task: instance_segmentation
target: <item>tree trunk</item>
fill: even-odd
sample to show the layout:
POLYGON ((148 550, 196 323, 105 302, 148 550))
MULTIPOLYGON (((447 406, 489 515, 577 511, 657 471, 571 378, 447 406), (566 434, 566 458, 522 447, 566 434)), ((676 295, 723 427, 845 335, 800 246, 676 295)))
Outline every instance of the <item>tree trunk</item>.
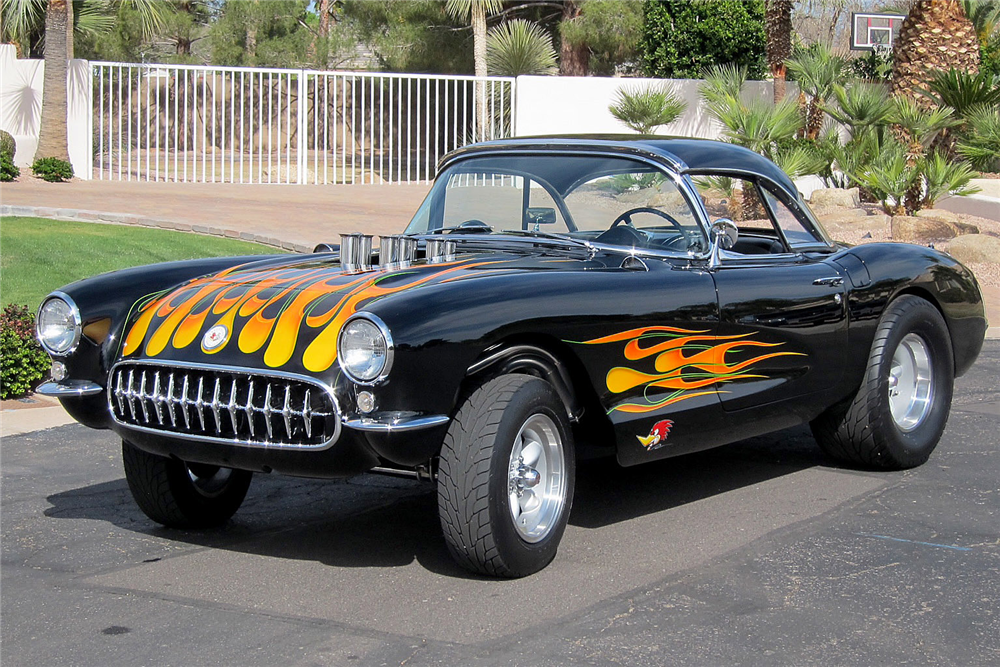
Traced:
MULTIPOLYGON (((572 44, 566 38, 562 36, 560 47, 559 74, 563 76, 589 76, 590 49, 586 43, 572 44)), ((566 22, 576 18, 580 15, 582 10, 577 0, 565 0, 563 4, 562 21, 566 22)))
MULTIPOLYGON (((482 2, 473 1, 471 8, 471 22, 474 39, 474 53, 475 73, 476 77, 486 77, 488 73, 486 61, 486 9, 482 2)), ((486 83, 482 81, 476 81, 476 99, 477 119, 479 140, 486 140, 492 138, 489 134, 488 121, 488 113, 486 101, 486 83)))
POLYGON ((979 67, 979 44, 973 24, 966 18, 962 4, 957 0, 917 0, 905 19, 893 48, 892 94, 913 98, 921 106, 928 109, 934 106, 934 102, 925 96, 917 94, 917 90, 924 87, 927 78, 936 71, 946 71, 952 68, 977 74, 979 67))
POLYGON ((38 146, 36 157, 54 157, 68 161, 67 118, 67 23, 71 16, 69 6, 72 0, 49 0, 46 13, 46 36, 44 48, 44 60, 43 97, 38 146))
POLYGON ((780 102, 785 96, 785 78, 786 70, 784 62, 792 54, 792 25, 791 20, 792 0, 768 0, 766 8, 767 58, 773 81, 773 97, 776 104, 780 102))

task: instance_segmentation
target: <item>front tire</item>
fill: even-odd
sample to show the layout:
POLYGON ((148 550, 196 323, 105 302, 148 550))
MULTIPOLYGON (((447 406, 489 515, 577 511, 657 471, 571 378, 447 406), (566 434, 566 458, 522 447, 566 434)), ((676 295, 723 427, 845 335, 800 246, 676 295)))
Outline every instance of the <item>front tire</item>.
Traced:
POLYGON ((905 294, 891 303, 880 320, 869 356, 864 380, 850 403, 831 408, 812 423, 813 432, 822 449, 833 458, 878 469, 893 470, 911 468, 925 463, 941 438, 949 415, 954 383, 954 358, 947 325, 938 310, 925 299, 905 294))
POLYGON ((129 488, 137 504, 146 516, 158 523, 175 528, 208 528, 222 525, 238 510, 244 499, 252 478, 252 472, 203 464, 189 463, 148 453, 123 440, 122 448, 124 469, 129 488))
POLYGON ((451 555, 462 566, 476 573, 507 577, 521 577, 539 571, 553 560, 565 529, 572 503, 575 474, 574 448, 565 408, 550 384, 532 376, 511 373, 486 382, 465 400, 452 422, 442 446, 438 475, 438 506, 443 533, 451 555))

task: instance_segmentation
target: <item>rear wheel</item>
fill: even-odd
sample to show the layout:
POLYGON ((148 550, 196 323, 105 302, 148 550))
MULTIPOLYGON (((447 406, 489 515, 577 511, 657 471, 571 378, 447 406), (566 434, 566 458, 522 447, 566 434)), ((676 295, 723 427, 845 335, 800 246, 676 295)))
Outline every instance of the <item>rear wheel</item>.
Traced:
POLYGON ((575 463, 572 438, 564 407, 550 384, 532 376, 513 374, 487 381, 467 398, 457 413, 443 443, 438 474, 438 505, 443 532, 451 554, 460 565, 472 571, 495 576, 520 577, 542 570, 554 557, 569 518, 575 477, 575 463))
POLYGON ((881 469, 903 469, 923 464, 937 445, 948 419, 953 390, 954 364, 950 336, 944 319, 932 304, 916 296, 904 295, 891 303, 879 323, 869 357, 863 382, 850 402, 830 409, 812 423, 813 432, 821 447, 834 458, 881 469))
POLYGON ((123 462, 127 481, 134 499, 146 516, 160 524, 177 528, 207 528, 224 524, 239 508, 246 494, 252 478, 252 472, 205 464, 189 463, 148 453, 123 440, 123 462))

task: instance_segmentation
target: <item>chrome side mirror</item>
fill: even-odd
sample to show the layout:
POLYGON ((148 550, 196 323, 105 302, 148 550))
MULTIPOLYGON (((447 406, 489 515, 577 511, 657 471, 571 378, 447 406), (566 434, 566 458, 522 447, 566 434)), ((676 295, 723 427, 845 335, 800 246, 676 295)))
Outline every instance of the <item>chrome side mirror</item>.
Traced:
POLYGON ((721 262, 721 250, 731 250, 735 245, 738 239, 738 229, 734 222, 728 218, 719 218, 711 225, 711 236, 712 240, 709 267, 714 268, 719 266, 721 262))

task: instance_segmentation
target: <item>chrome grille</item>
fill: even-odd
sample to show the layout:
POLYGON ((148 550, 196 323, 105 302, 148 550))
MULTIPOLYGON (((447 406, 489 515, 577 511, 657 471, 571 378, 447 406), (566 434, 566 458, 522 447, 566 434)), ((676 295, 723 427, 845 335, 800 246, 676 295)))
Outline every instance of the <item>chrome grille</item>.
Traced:
POLYGON ((114 420, 124 425, 148 431, 172 433, 185 437, 257 446, 319 449, 330 445, 339 437, 340 426, 339 417, 330 388, 308 377, 279 373, 263 373, 254 369, 124 361, 112 368, 108 396, 114 420))

